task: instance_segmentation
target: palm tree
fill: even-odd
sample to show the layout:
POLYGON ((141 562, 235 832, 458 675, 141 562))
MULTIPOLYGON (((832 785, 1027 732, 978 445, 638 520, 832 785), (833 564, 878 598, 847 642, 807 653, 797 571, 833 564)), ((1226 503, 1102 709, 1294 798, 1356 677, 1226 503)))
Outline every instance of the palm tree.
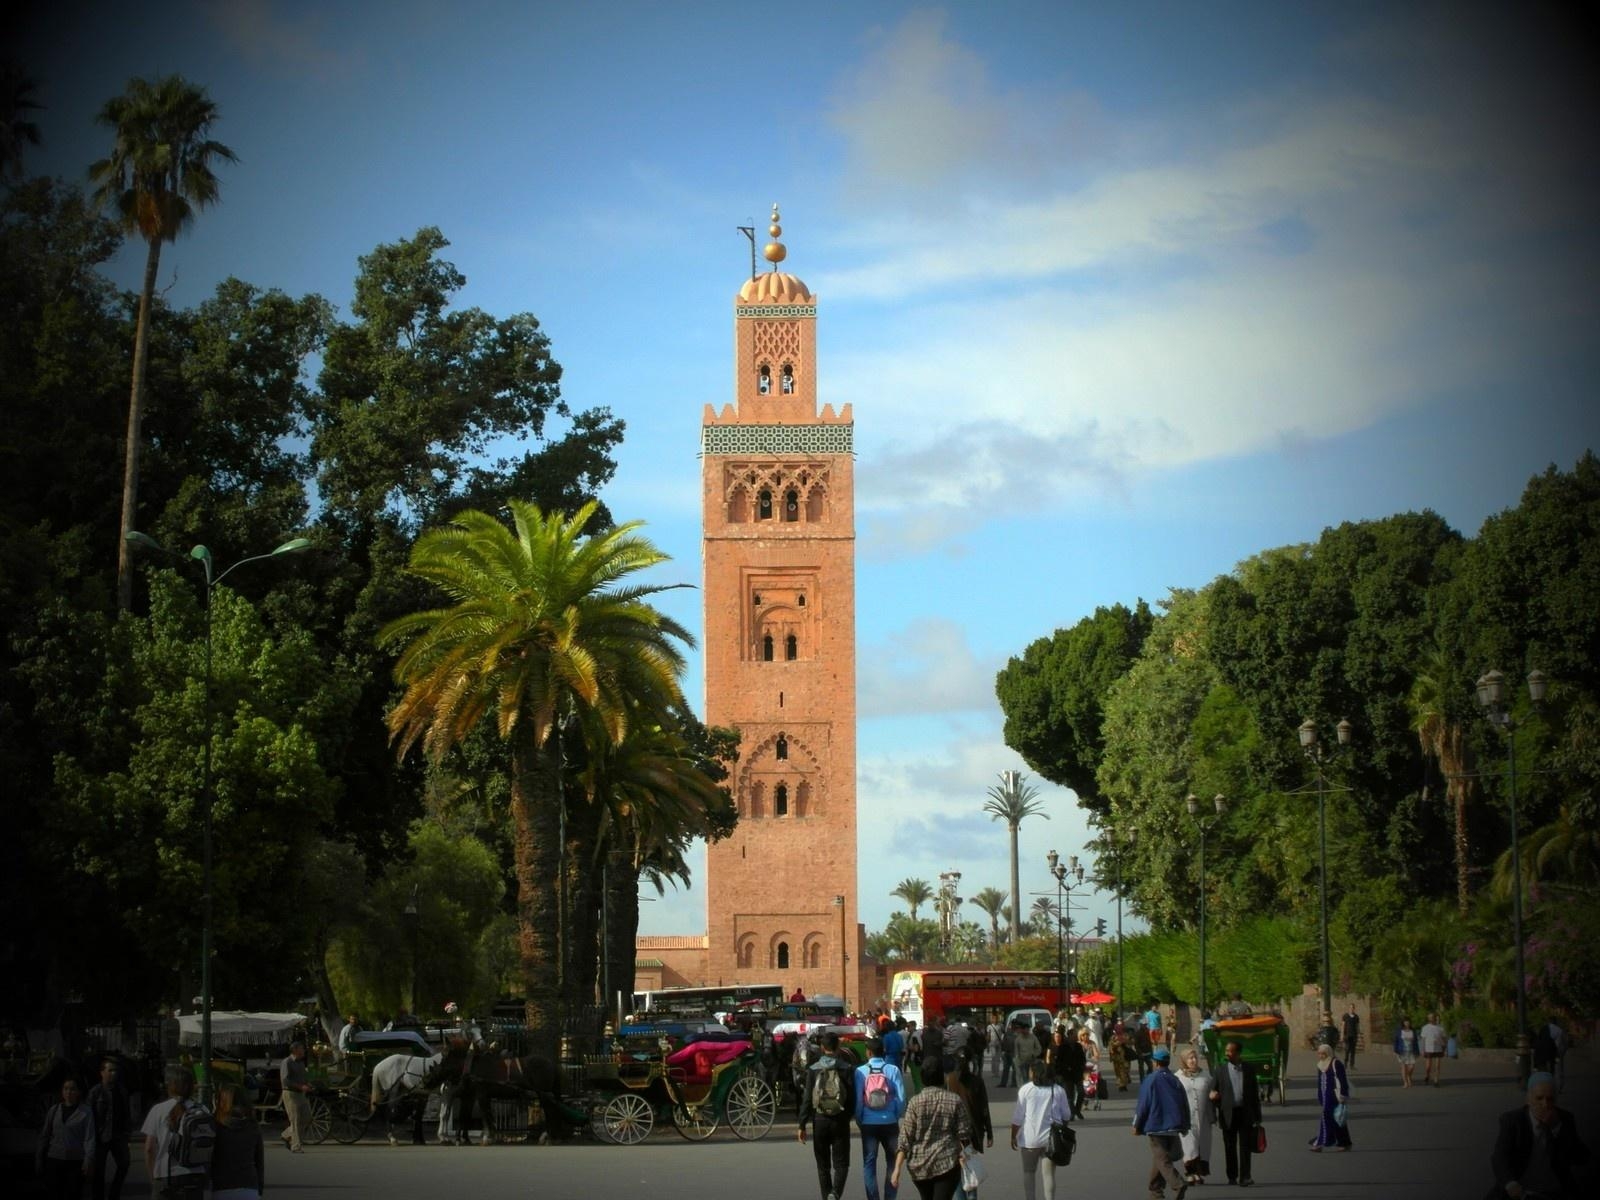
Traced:
POLYGON ((631 576, 667 559, 629 523, 585 538, 582 533, 597 508, 592 501, 572 516, 542 513, 535 504, 510 501, 514 532, 487 513, 468 509, 447 526, 423 533, 413 548, 408 571, 442 590, 448 605, 403 616, 379 632, 380 645, 401 649, 394 676, 404 689, 387 718, 402 757, 417 743, 437 762, 492 713, 499 736, 509 744, 520 963, 530 1024, 540 1053, 557 1053, 562 925, 557 889, 565 850, 561 840, 562 760, 551 738, 563 716, 575 714, 613 745, 622 743, 634 721, 681 703, 682 644, 693 644, 689 633, 646 602, 663 587, 622 584, 631 576))
POLYGON ((128 530, 133 527, 138 491, 148 337, 162 242, 172 242, 192 220, 196 211, 216 202, 221 188, 212 166, 219 161, 237 161, 229 147, 206 137, 219 112, 204 90, 175 74, 151 80, 131 79, 124 93, 106 102, 98 120, 115 131, 111 154, 90 167, 96 200, 113 209, 126 229, 144 238, 148 247, 136 327, 126 442, 118 568, 118 605, 125 610, 131 606, 132 576, 128 530))
MULTIPOLYGON (((631 988, 639 908, 638 882, 645 877, 661 892, 667 879, 688 883, 687 850, 692 839, 710 833, 712 811, 729 803, 727 792, 701 769, 684 738, 671 725, 635 723, 620 744, 595 746, 579 779, 584 791, 600 809, 599 834, 585 862, 569 855, 568 886, 598 892, 606 935, 600 949, 609 992, 631 988)), ((578 971, 568 998, 577 1001, 594 990, 578 971)), ((614 997, 607 993, 603 998, 609 1007, 614 997)), ((587 962, 586 956, 576 960, 580 966, 587 962)))
POLYGON ((911 920, 915 921, 921 904, 928 902, 933 896, 932 888, 926 880, 915 878, 907 878, 899 883, 891 892, 891 896, 905 900, 909 907, 911 920))
MULTIPOLYGON (((1464 725, 1449 703, 1450 697, 1461 690, 1453 686, 1455 675, 1443 650, 1435 648, 1426 657, 1413 682, 1408 701, 1412 716, 1411 728, 1416 732, 1424 754, 1435 759, 1444 778, 1446 799, 1453 805, 1453 845, 1456 870, 1457 909, 1464 915, 1468 910, 1471 897, 1470 874, 1470 847, 1467 825, 1467 808, 1476 785, 1472 776, 1473 758, 1464 725)), ((1422 802, 1427 803, 1426 783, 1422 802)))
POLYGON ((1007 907, 1005 893, 995 887, 985 887, 972 896, 972 903, 990 919, 991 948, 997 953, 1002 941, 1000 926, 1001 918, 1007 907))
POLYGON ((1057 929, 1058 914, 1055 904, 1050 898, 1041 896, 1035 899, 1030 916, 1030 924, 1040 937, 1049 934, 1059 937, 1061 932, 1057 929))
MULTIPOLYGON (((1524 835, 1519 855, 1524 893, 1538 884, 1553 891, 1577 895, 1592 892, 1600 882, 1600 823, 1597 819, 1596 802, 1592 796, 1583 795, 1560 804, 1556 819, 1524 835)), ((1511 852, 1507 848, 1496 861, 1491 892, 1501 898, 1511 896, 1514 887, 1511 852)))
MULTIPOLYGON (((1021 823, 1026 817, 1037 814, 1049 817, 1042 804, 1036 801, 1038 790, 1028 783, 1020 772, 1009 770, 1000 773, 1001 784, 988 789, 989 800, 984 806, 984 811, 1007 823, 1010 839, 1010 864, 1011 912, 1019 915, 1022 911, 1018 851, 1018 836, 1021 823)), ((1017 917, 1013 915, 1011 927, 1011 939, 1014 943, 1021 935, 1017 917)))
POLYGON ((31 98, 37 84, 16 65, 8 63, 0 66, 0 183, 21 175, 24 145, 40 145, 41 137, 39 126, 25 115, 42 107, 31 98))

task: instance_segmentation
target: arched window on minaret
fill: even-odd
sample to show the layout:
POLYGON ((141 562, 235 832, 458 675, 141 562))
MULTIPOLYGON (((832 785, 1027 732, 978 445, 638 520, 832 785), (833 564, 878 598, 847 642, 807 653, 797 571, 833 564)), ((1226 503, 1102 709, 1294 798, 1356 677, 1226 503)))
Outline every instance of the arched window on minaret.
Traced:
POLYGON ((775 758, 778 760, 786 760, 788 757, 788 743, 786 737, 780 733, 775 744, 775 758))
POLYGON ((792 522, 799 520, 799 499, 797 491, 790 489, 785 493, 784 502, 783 521, 792 522))
POLYGON ((791 364, 785 363, 781 369, 780 387, 783 394, 793 394, 795 386, 793 368, 791 364))
POLYGON ((757 507, 757 520, 772 520, 773 513, 772 492, 768 489, 762 489, 759 493, 757 507))
POLYGON ((790 965, 790 954, 789 947, 787 942, 779 942, 776 948, 776 967, 779 969, 788 969, 790 965))
POLYGON ((798 658, 798 645, 797 636, 791 633, 785 637, 785 659, 792 662, 798 658))
POLYGON ((759 395, 768 395, 771 391, 771 382, 770 367, 763 363, 758 370, 757 390, 759 395))
POLYGON ((780 783, 774 788, 774 815, 780 817, 788 815, 788 789, 786 784, 780 783))
POLYGON ((772 634, 765 634, 762 640, 762 655, 763 661, 774 661, 774 640, 772 634))

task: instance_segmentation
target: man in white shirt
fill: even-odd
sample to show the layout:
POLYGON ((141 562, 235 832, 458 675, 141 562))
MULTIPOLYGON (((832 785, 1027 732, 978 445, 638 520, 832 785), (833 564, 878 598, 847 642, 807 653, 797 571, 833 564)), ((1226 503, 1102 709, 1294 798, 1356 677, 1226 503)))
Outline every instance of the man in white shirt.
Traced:
POLYGON ((201 1197, 206 1179, 205 1171, 185 1167, 175 1161, 173 1142, 175 1135, 171 1118, 174 1107, 190 1105, 195 1082, 192 1072, 179 1067, 168 1067, 164 1075, 168 1099, 152 1106, 146 1115, 142 1127, 144 1138, 144 1158, 152 1193, 158 1195, 167 1191, 201 1197))
POLYGON ((991 1017, 986 1029, 986 1040, 988 1052, 991 1060, 991 1070, 996 1080, 1001 1077, 1003 1058, 1003 1049, 1002 1042, 1004 1031, 998 1020, 991 1017))
POLYGON ((1447 1036, 1444 1029, 1437 1022, 1437 1014, 1430 1012, 1426 1022, 1418 1032, 1419 1047, 1425 1062, 1425 1073, 1424 1084, 1432 1083, 1435 1087, 1440 1085, 1440 1069, 1446 1048, 1447 1036))
POLYGON ((346 1024, 340 1031, 337 1041, 337 1055, 342 1059, 348 1056, 352 1047, 352 1041, 353 1035, 361 1030, 356 1013, 351 1013, 346 1024))

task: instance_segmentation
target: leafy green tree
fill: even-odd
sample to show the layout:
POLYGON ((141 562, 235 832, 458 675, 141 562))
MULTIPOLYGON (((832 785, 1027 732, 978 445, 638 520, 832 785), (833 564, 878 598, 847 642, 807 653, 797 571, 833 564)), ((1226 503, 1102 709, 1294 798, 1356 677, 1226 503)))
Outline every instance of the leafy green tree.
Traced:
MULTIPOLYGON (((121 535, 133 528, 137 512, 147 351, 162 243, 174 241, 199 210, 217 201, 221 185, 213 167, 220 161, 237 161, 231 148, 207 136, 220 114, 204 90, 173 74, 152 80, 132 78, 123 94, 106 102, 98 120, 114 131, 111 153, 90 168, 98 199, 116 212, 124 226, 144 239, 148 246, 136 328, 125 447, 121 535)), ((123 610, 132 603, 132 565, 125 536, 118 539, 118 601, 123 610)))
POLYGON ((1018 752, 1029 766, 1047 780, 1074 790, 1083 806, 1096 811, 1102 808, 1095 778, 1101 755, 1102 701, 1112 683, 1123 675, 1139 652, 1153 624, 1153 615, 1141 599, 1132 610, 1121 604, 1097 608, 1092 616, 1029 645, 1020 658, 1012 657, 996 678, 996 694, 1005 717, 1004 736, 1007 745, 1018 752))
POLYGON ((165 570, 153 576, 151 616, 121 619, 109 659, 110 670, 92 701, 116 714, 105 728, 106 744, 57 757, 55 791, 60 803, 55 830, 78 870, 91 880, 148 961, 179 966, 189 982, 198 975, 199 929, 196 905, 201 882, 202 755, 210 737, 214 802, 216 990, 219 1007, 244 1007, 263 995, 294 996, 302 965, 301 930, 283 925, 278 899, 292 894, 300 851, 328 817, 337 788, 318 759, 316 731, 322 713, 338 711, 337 681, 325 688, 323 666, 304 632, 269 632, 253 607, 223 584, 215 589, 212 605, 212 699, 206 705, 202 600, 193 584, 165 570))
POLYGON ((933 891, 927 880, 916 878, 908 878, 903 880, 891 891, 890 895, 904 900, 908 905, 910 917, 913 922, 917 920, 917 914, 922 904, 926 903, 933 897, 933 891))
POLYGON ((549 743, 559 721, 572 711, 596 722, 613 744, 622 742, 632 722, 682 703, 678 683, 684 664, 677 643, 691 644, 690 634, 647 603, 663 587, 629 582, 631 577, 666 559, 631 523, 586 537, 584 531, 596 511, 590 504, 570 518, 512 499, 513 532, 487 514, 470 509, 417 540, 408 570, 440 591, 448 603, 399 618, 381 631, 381 643, 402 649, 394 672, 404 691, 388 719, 402 756, 416 743, 434 760, 454 748, 489 714, 511 751, 511 788, 521 965, 529 1021, 541 1051, 554 1056, 560 1031, 560 910, 555 886, 563 871, 561 760, 549 743))
POLYGON ((1022 911, 1020 885, 1019 848, 1019 832, 1022 821, 1033 815, 1042 815, 1049 819, 1042 803, 1037 798, 1038 792, 1019 771, 1007 771, 1000 774, 1001 782, 988 790, 989 799, 983 809, 992 819, 1004 821, 1008 830, 1010 858, 1011 908, 1012 915, 1011 937, 1014 941, 1021 935, 1017 915, 1022 911))

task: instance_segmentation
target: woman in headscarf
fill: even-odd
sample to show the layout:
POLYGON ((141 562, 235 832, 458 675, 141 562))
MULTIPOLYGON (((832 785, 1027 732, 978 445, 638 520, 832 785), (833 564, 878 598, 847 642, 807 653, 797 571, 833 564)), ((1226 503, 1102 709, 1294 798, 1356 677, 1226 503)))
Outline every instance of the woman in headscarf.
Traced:
POLYGON ((1308 1146, 1314 1153, 1327 1149, 1337 1152, 1351 1149, 1351 1140, 1344 1107, 1349 1099, 1349 1083, 1344 1064, 1336 1058, 1330 1045, 1324 1042, 1317 1047, 1317 1094, 1320 1112, 1319 1130, 1308 1146))
POLYGON ((1209 1158, 1212 1134, 1214 1104, 1220 1098, 1211 1074, 1200 1067, 1198 1051, 1192 1046, 1181 1052, 1179 1069, 1176 1074, 1187 1095, 1190 1112, 1190 1127, 1181 1136, 1183 1167, 1187 1184, 1201 1184, 1210 1171, 1209 1158))

